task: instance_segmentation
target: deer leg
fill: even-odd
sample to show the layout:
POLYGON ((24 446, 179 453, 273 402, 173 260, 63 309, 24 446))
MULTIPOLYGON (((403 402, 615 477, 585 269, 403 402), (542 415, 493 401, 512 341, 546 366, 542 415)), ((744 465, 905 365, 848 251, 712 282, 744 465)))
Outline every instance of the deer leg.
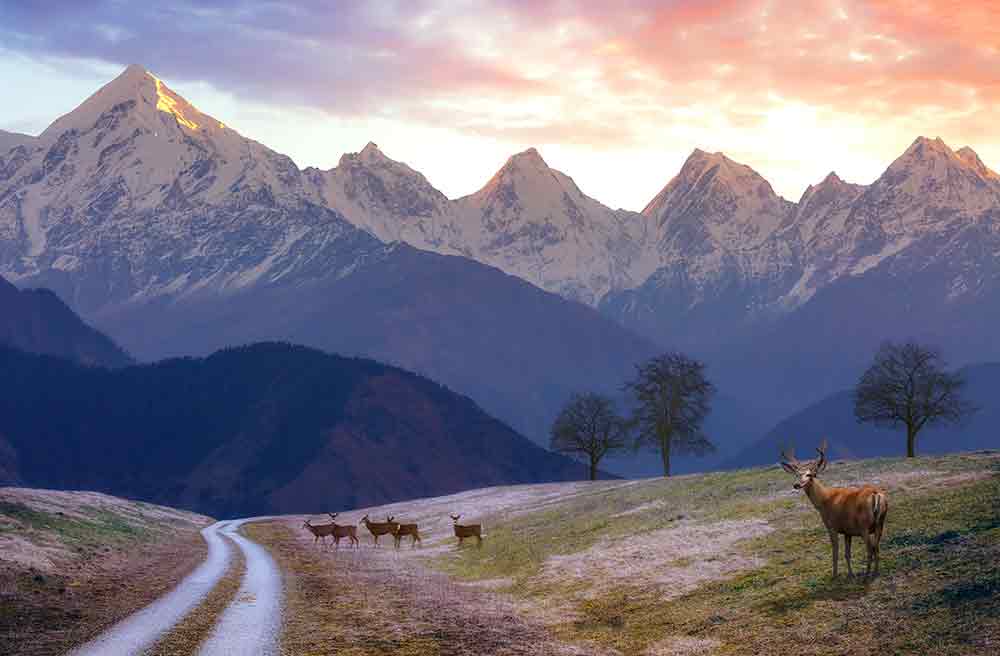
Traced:
POLYGON ((839 535, 834 530, 829 532, 832 549, 833 576, 835 579, 838 575, 839 545, 839 535))
POLYGON ((845 559, 849 577, 853 577, 854 575, 852 567, 851 558, 852 536, 848 534, 845 534, 845 559))

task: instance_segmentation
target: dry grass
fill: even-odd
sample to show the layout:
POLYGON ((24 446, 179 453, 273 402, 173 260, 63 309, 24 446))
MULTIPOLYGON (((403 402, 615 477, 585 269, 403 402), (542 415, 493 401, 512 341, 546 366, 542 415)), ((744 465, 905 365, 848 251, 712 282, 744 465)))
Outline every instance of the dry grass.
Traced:
POLYGON ((558 644, 544 627, 521 615, 508 597, 461 584, 422 566, 419 559, 404 557, 389 549, 325 549, 312 547, 312 537, 304 534, 293 521, 252 524, 245 529, 248 535, 268 548, 285 574, 285 624, 281 642, 284 654, 332 654, 358 656, 398 654, 452 656, 470 654, 513 655, 545 655, 603 653, 558 644))
POLYGON ((169 591, 204 559, 208 550, 199 531, 209 520, 198 515, 97 494, 0 488, 0 654, 42 655, 61 653, 85 641, 169 591))

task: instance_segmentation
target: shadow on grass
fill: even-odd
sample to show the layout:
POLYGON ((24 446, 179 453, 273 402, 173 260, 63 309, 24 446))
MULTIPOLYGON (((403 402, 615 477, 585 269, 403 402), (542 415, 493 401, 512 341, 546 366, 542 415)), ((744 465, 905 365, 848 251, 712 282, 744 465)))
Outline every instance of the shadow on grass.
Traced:
POLYGON ((878 579, 871 577, 866 577, 858 573, 852 577, 842 574, 835 579, 831 575, 819 577, 812 577, 802 582, 802 586, 781 597, 765 601, 758 606, 761 610, 771 615, 782 615, 806 608, 817 602, 828 601, 842 602, 856 600, 867 595, 873 582, 878 579))

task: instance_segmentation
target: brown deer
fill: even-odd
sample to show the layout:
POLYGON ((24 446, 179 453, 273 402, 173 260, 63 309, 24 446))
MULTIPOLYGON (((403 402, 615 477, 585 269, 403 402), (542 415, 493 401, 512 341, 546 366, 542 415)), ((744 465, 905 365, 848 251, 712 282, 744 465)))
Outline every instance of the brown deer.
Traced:
POLYGON ((371 522, 367 513, 361 521, 371 533, 373 537, 375 547, 378 548, 378 540, 381 535, 394 534, 398 524, 393 521, 393 517, 387 516, 387 522, 371 522))
POLYGON ((314 535, 314 546, 321 538, 324 545, 327 536, 333 535, 333 528, 336 524, 330 524, 312 525, 308 519, 302 525, 314 535))
POLYGON ((462 515, 450 515, 449 515, 453 521, 453 525, 455 536, 459 539, 458 546, 460 548, 465 538, 475 537, 477 540, 477 548, 481 548, 482 542, 481 530, 482 530, 481 524, 467 525, 459 525, 458 521, 462 515))
POLYGON ((395 548, 399 549, 402 538, 406 536, 411 536, 411 548, 415 547, 419 542, 422 547, 422 540, 418 528, 418 524, 397 524, 396 530, 394 532, 395 548))
POLYGON ((845 545, 845 557, 849 576, 853 576, 851 561, 851 545, 853 536, 860 536, 865 540, 867 548, 866 576, 871 575, 874 562, 874 574, 879 575, 880 545, 888 508, 888 498, 886 492, 873 485, 844 488, 824 486, 816 477, 827 467, 827 443, 825 439, 817 450, 819 457, 812 462, 802 463, 796 460, 793 454, 787 454, 783 449, 781 466, 788 472, 798 477, 798 481, 794 484, 794 489, 802 489, 820 514, 823 522, 829 533, 832 549, 833 577, 837 577, 838 565, 839 535, 844 535, 845 545))
POLYGON ((333 521, 333 530, 332 534, 335 544, 335 548, 339 549, 339 543, 341 539, 345 537, 349 538, 349 542, 352 547, 359 546, 359 541, 356 534, 356 525, 340 525, 335 522, 339 513, 328 513, 333 521))

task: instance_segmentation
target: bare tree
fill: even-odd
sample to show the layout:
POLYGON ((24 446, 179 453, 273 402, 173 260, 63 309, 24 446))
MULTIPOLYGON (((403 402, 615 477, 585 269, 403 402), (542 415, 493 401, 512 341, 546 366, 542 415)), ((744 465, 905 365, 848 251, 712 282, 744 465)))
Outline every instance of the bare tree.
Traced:
POLYGON ((574 395, 556 418, 551 429, 551 440, 550 445, 553 450, 583 458, 589 461, 590 480, 596 480, 599 463, 607 454, 624 449, 627 445, 628 430, 627 423, 616 411, 614 402, 606 396, 590 393, 574 395))
POLYGON ((705 377, 705 364, 679 353, 666 353, 637 366, 636 378, 624 387, 634 397, 635 407, 632 422, 637 428, 636 448, 653 448, 660 451, 665 475, 669 477, 672 451, 702 455, 714 451, 714 447, 702 430, 702 425, 710 410, 710 400, 716 389, 705 377))
POLYGON ((947 371, 945 362, 937 349, 910 341, 900 344, 888 342, 880 347, 871 366, 861 377, 854 394, 854 411, 858 422, 871 422, 877 426, 892 427, 903 425, 907 432, 907 457, 915 457, 915 440, 920 430, 927 425, 938 423, 958 423, 976 411, 976 407, 961 397, 965 381, 960 373, 947 371))

